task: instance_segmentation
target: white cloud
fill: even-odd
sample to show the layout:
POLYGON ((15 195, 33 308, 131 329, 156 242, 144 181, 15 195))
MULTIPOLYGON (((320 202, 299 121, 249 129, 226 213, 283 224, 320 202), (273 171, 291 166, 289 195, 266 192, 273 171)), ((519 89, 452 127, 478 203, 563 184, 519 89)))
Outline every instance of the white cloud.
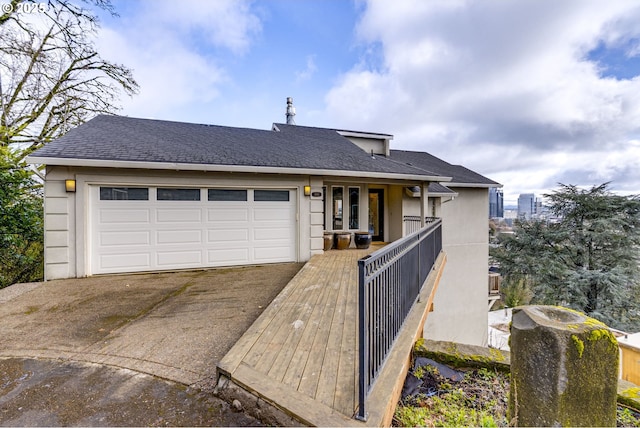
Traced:
POLYGON ((303 70, 296 73, 296 84, 311 79, 317 70, 317 67, 315 61, 315 55, 308 55, 306 58, 306 68, 303 70))
POLYGON ((140 85, 140 94, 132 98, 122 100, 124 114, 141 117, 161 118, 175 120, 211 122, 211 112, 205 112, 207 104, 218 97, 221 85, 228 84, 231 79, 220 57, 227 56, 236 57, 245 54, 261 30, 260 20, 249 8, 250 3, 245 1, 227 0, 205 1, 190 0, 178 2, 165 0, 141 2, 125 16, 113 23, 119 27, 102 26, 97 39, 98 49, 102 56, 111 61, 124 64, 133 69, 135 78, 140 85))
POLYGON ((343 75, 326 97, 327 107, 337 125, 395 133, 395 143, 407 148, 427 150, 453 163, 463 164, 505 184, 505 194, 548 188, 561 179, 591 180, 593 184, 612 179, 619 187, 633 187, 640 192, 640 178, 629 173, 638 163, 636 138, 640 130, 640 78, 621 80, 600 77, 598 64, 586 60, 587 53, 601 43, 624 46, 640 36, 640 5, 636 2, 564 1, 560 2, 518 1, 402 1, 392 2, 371 0, 368 4, 356 31, 365 48, 376 47, 381 56, 378 64, 368 65, 366 60, 343 75))
POLYGON ((222 47, 230 50, 237 54, 243 54, 249 47, 253 39, 261 30, 261 23, 259 18, 250 8, 250 2, 243 0, 217 0, 213 1, 191 0, 182 0, 178 2, 169 0, 160 1, 156 0, 151 1, 147 0, 143 5, 141 13, 148 24, 158 26, 179 37, 186 42, 193 42, 194 38, 187 37, 190 35, 200 39, 203 43, 222 47))

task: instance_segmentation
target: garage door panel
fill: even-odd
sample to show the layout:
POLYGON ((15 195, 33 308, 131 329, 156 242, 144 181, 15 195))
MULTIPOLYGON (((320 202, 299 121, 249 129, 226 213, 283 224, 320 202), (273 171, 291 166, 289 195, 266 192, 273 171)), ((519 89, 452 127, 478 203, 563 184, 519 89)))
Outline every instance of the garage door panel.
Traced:
POLYGON ((148 253, 119 252, 118 254, 104 254, 99 257, 99 265, 103 273, 128 271, 151 270, 151 255, 148 253))
POLYGON ((287 221, 292 219, 291 210, 288 205, 287 207, 269 208, 256 208, 254 211, 254 220, 259 222, 262 221, 275 221, 282 222, 287 221))
POLYGON ((207 209, 207 218, 208 222, 212 222, 216 223, 221 222, 248 222, 250 217, 249 214, 249 207, 245 208, 225 208, 207 209))
POLYGON ((254 241, 278 240, 290 242, 292 238, 292 232, 290 227, 281 227, 277 228, 258 228, 254 229, 254 241))
POLYGON ((235 263, 240 264, 246 264, 250 254, 248 248, 238 248, 234 249, 228 248, 223 249, 212 249, 207 251, 208 260, 207 260, 210 265, 219 266, 227 265, 235 263))
POLYGON ((156 241, 158 245, 169 244, 202 244, 203 241, 202 236, 202 230, 160 230, 156 232, 156 241))
POLYGON ((150 209, 106 209, 104 208, 100 210, 99 221, 102 224, 116 224, 139 223, 150 223, 150 209))
POLYGON ((100 233, 99 238, 99 245, 104 247, 123 246, 133 246, 138 245, 145 246, 150 245, 151 241, 150 242, 151 231, 105 231, 100 233))
POLYGON ((255 262, 272 262, 285 261, 290 260, 292 254, 291 247, 284 245, 279 247, 277 246, 272 246, 261 248, 258 247, 253 249, 254 256, 255 262))
POLYGON ((175 250, 177 251, 158 251, 156 254, 156 263, 158 267, 173 268, 188 267, 201 266, 203 263, 201 250, 195 251, 175 250))
POLYGON ((174 208, 170 209, 156 209, 156 218, 158 223, 202 223, 202 212, 200 208, 188 209, 177 209, 174 208))
POLYGON ((246 229, 208 229, 207 244, 214 244, 218 242, 241 242, 245 243, 249 241, 249 231, 246 229))

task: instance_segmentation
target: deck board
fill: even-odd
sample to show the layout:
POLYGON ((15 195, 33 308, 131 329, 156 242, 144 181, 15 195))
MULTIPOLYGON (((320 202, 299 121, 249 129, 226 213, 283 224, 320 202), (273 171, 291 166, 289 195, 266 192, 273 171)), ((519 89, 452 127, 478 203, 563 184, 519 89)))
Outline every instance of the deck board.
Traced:
POLYGON ((314 364, 312 360, 319 357, 320 351, 324 352, 324 346, 317 348, 316 338, 323 327, 322 322, 323 315, 332 295, 332 289, 331 284, 341 280, 334 257, 324 261, 325 276, 323 276, 321 285, 322 291, 322 298, 313 309, 312 316, 303 335, 303 337, 296 349, 290 364, 287 368, 283 382, 294 387, 301 392, 308 396, 315 397, 315 389, 310 390, 309 385, 312 381, 313 373, 308 371, 310 367, 314 364))
POLYGON ((303 317, 306 310, 313 307, 315 303, 309 295, 305 295, 305 286, 321 274, 317 270, 314 266, 305 265, 304 271, 301 270, 286 287, 289 292, 286 299, 274 310, 264 312, 270 312, 268 319, 262 328, 260 333, 255 339, 243 360, 247 365, 254 368, 260 364, 260 359, 264 360, 262 364, 269 363, 269 358, 280 351, 282 343, 280 336, 287 333, 289 331, 288 327, 299 318, 303 317))
POLYGON ((222 360, 219 365, 220 371, 246 388, 287 409, 303 412, 305 406, 300 404, 317 403, 317 408, 309 409, 306 415, 298 415, 300 421, 307 421, 306 416, 312 415, 314 420, 322 420, 318 409, 325 409, 321 413, 328 416, 325 422, 330 425, 336 422, 359 425, 353 418, 358 401, 358 310, 357 306, 358 282, 357 260, 381 247, 373 245, 369 250, 333 250, 313 257, 290 282, 222 360))
POLYGON ((329 292, 325 284, 327 274, 325 272, 319 284, 314 284, 314 291, 317 295, 316 304, 312 306, 309 316, 304 322, 304 329, 301 333, 300 340, 296 343, 290 342, 290 348, 282 352, 289 352, 291 355, 287 365, 277 371, 283 373, 282 382, 298 390, 313 344, 319 325, 318 318, 320 317, 323 306, 329 292))
POLYGON ((349 286, 340 287, 336 294, 335 307, 330 322, 325 354, 325 363, 322 365, 315 398, 324 404, 333 407, 334 405, 334 398, 337 390, 338 378, 338 368, 343 352, 342 343, 343 331, 343 327, 345 323, 345 313, 347 302, 347 295, 349 286))
POLYGON ((296 290, 295 294, 296 300, 290 302, 290 311, 279 314, 278 319, 273 321, 270 329, 266 329, 262 337, 262 342, 257 341, 252 350, 252 355, 246 359, 247 364, 252 366, 257 370, 268 375, 276 380, 281 381, 293 353, 301 337, 307 328, 313 311, 321 297, 321 286, 317 283, 323 274, 317 268, 305 275, 299 277, 295 284, 296 290))

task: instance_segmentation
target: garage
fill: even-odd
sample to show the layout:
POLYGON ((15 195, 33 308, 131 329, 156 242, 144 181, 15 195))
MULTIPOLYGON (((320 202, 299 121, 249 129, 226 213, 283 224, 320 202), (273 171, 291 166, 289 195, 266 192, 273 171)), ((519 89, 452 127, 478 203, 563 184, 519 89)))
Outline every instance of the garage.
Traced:
POLYGON ((296 191, 291 189, 202 188, 107 185, 90 185, 89 265, 93 274, 118 273, 285 262, 296 261, 296 191))

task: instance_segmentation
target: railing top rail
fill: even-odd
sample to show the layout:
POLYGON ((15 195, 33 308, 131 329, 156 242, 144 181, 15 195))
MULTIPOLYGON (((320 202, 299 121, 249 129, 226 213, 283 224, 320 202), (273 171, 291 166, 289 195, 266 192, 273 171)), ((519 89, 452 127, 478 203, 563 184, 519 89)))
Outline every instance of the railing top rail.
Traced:
POLYGON ((358 260, 358 264, 368 264, 382 257, 388 253, 405 244, 410 240, 417 239, 423 234, 429 234, 435 230, 442 222, 442 218, 436 218, 433 222, 426 224, 425 227, 402 238, 393 242, 358 260))
MULTIPOLYGON (((420 221, 421 217, 418 215, 404 215, 403 218, 405 220, 411 220, 420 221)), ((425 219, 426 222, 432 222, 440 218, 439 217, 427 216, 426 215, 425 219)))

